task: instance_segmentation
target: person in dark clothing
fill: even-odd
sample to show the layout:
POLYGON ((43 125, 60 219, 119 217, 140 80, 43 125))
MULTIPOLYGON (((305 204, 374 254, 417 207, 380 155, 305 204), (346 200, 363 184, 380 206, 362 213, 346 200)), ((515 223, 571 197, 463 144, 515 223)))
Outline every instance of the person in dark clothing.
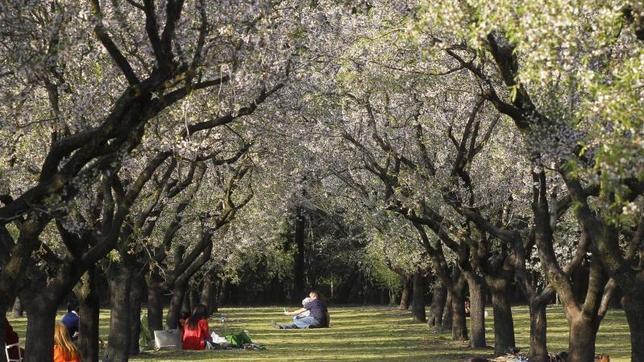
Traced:
POLYGON ((285 310, 284 315, 294 316, 293 323, 277 325, 278 328, 283 329, 293 329, 298 328, 300 329, 329 327, 329 316, 326 304, 319 298, 319 293, 315 291, 311 291, 309 294, 310 301, 301 308, 292 312, 285 310), (310 315, 303 317, 298 317, 299 314, 304 312, 309 311, 310 315))
POLYGON ((78 314, 75 310, 73 303, 69 303, 67 307, 67 313, 62 317, 61 322, 67 328, 70 338, 75 341, 78 337, 80 318, 78 314))

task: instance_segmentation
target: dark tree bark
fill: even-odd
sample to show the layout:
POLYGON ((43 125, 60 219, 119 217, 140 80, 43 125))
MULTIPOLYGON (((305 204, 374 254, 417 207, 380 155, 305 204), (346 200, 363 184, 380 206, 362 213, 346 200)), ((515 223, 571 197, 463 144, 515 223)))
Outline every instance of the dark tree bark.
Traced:
POLYGON ((632 349, 631 356, 631 361, 636 362, 644 362, 644 337, 644 303, 641 302, 644 298, 644 295, 639 296, 639 301, 633 301, 633 296, 629 295, 624 297, 622 302, 626 315, 629 326, 630 336, 632 349))
POLYGON ((79 302, 79 313, 82 317, 80 320, 78 346, 82 361, 98 361, 99 355, 99 320, 100 308, 96 277, 97 277, 95 267, 91 267, 87 272, 84 278, 77 294, 79 302))
POLYGON ((452 289, 452 336, 453 340, 464 341, 468 339, 468 333, 466 323, 465 306, 464 304, 465 300, 463 291, 464 287, 464 278, 461 276, 452 289))
POLYGON ((482 277, 472 272, 463 272, 468 283, 470 298, 470 346, 473 348, 481 348, 486 347, 485 332, 485 288, 484 281, 482 277))
POLYGON ((574 362, 593 361, 595 357, 595 343, 598 327, 594 318, 589 318, 581 314, 570 320, 569 348, 568 352, 569 356, 567 361, 574 362))
POLYGON ((212 315, 216 307, 214 302, 216 291, 216 282, 212 279, 214 279, 211 275, 212 271, 205 276, 203 283, 203 288, 200 297, 200 303, 206 306, 207 311, 208 315, 212 315))
POLYGON ((148 293, 147 300, 148 322, 148 327, 151 333, 156 330, 163 330, 163 310, 162 287, 162 281, 157 269, 155 269, 150 271, 147 280, 147 287, 148 293))
POLYGON ((430 317, 428 321, 428 326, 434 326, 436 330, 440 330, 442 326, 443 317, 443 313, 445 308, 447 296, 447 291, 443 284, 439 282, 435 282, 433 289, 432 298, 432 302, 430 308, 430 317))
POLYGON ((180 312, 181 313, 191 314, 191 309, 192 311, 191 304, 191 299, 190 297, 191 293, 190 286, 186 284, 185 290, 182 301, 180 312))
POLYGON ((83 268, 73 268, 72 263, 61 263, 55 275, 47 275, 41 271, 32 269, 28 284, 21 293, 28 317, 27 330, 25 345, 25 361, 47 361, 53 359, 53 340, 56 312, 57 308, 68 294, 81 276, 83 268))
MULTIPOLYGON (((211 296, 210 307, 211 305, 211 313, 216 313, 218 312, 218 308, 221 303, 222 293, 224 285, 224 282, 221 280, 216 280, 214 283, 214 288, 213 292, 211 296)), ((279 295, 283 297, 284 294, 279 295)))
POLYGON ((169 329, 174 329, 178 328, 178 324, 182 306, 183 306, 183 301, 185 297, 186 289, 187 288, 186 283, 178 283, 174 285, 174 286, 166 319, 166 324, 169 329))
POLYGON ((295 217, 295 227, 293 236, 296 249, 294 264, 294 286, 292 298, 292 302, 299 302, 306 292, 305 277, 305 241, 306 237, 305 232, 305 220, 301 206, 297 206, 295 217))
POLYGON ((16 298, 13 304, 12 311, 13 317, 16 318, 23 317, 24 313, 23 307, 19 297, 17 298, 16 298))
POLYGON ((192 311, 195 307, 201 303, 199 291, 194 287, 192 287, 189 292, 190 306, 190 311, 192 311))
POLYGON ((426 322, 425 299, 426 280, 422 272, 418 271, 413 274, 413 289, 412 316, 414 321, 419 322, 426 322))
POLYGON ((141 275, 137 274, 133 276, 129 299, 129 310, 130 330, 129 335, 130 339, 129 346, 129 356, 138 355, 140 351, 139 340, 141 329, 141 310, 143 298, 145 293, 144 286, 144 281, 141 275))
MULTIPOLYGON (((0 323, 0 351, 3 351, 0 355, 0 362, 7 362, 6 357, 5 350, 6 352, 6 344, 4 339, 5 337, 5 325, 4 323, 0 323)), ((1 312, 4 317, 6 317, 6 311, 0 309, 0 314, 1 312)))
POLYGON ((36 362, 49 361, 53 360, 53 342, 56 311, 57 303, 51 303, 52 299, 50 296, 38 297, 34 300, 29 301, 27 307, 28 318, 27 325, 27 332, 25 344, 25 362, 36 362))
POLYGON ((109 283, 111 308, 110 319, 110 331, 108 339, 108 344, 103 361, 106 362, 123 362, 128 360, 130 337, 130 325, 132 321, 130 319, 130 309, 129 305, 131 284, 132 280, 132 271, 126 266, 121 263, 112 266, 109 283))
POLYGON ((529 355, 532 361, 547 361, 548 356, 546 334, 547 330, 546 307, 546 302, 532 301, 529 308, 530 314, 530 350, 529 355))
POLYGON ((492 298, 494 325, 495 347, 494 345, 495 355, 500 355, 508 352, 508 350, 516 346, 512 313, 510 304, 508 303, 507 292, 507 287, 503 286, 504 287, 498 288, 490 287, 492 298))
POLYGON ((401 278, 403 284, 403 288, 401 294, 400 302, 399 307, 400 310, 407 310, 410 305, 410 298, 412 291, 413 281, 411 276, 407 275, 403 275, 401 278))
POLYGON ((441 329, 442 332, 451 331, 452 327, 453 319, 452 294, 452 292, 450 288, 447 288, 447 295, 445 303, 444 313, 443 313, 441 329))

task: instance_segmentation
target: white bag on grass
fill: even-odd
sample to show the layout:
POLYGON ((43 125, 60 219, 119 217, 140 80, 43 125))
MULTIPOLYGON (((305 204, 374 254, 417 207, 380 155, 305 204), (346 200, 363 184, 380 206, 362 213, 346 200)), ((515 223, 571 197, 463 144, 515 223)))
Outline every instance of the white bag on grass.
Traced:
POLYGON ((181 333, 179 329, 173 329, 171 330, 155 330, 154 333, 155 349, 161 349, 165 348, 172 349, 182 349, 181 340, 181 333))
POLYGON ((227 343, 227 340, 223 337, 212 331, 211 336, 212 343, 219 344, 227 343))

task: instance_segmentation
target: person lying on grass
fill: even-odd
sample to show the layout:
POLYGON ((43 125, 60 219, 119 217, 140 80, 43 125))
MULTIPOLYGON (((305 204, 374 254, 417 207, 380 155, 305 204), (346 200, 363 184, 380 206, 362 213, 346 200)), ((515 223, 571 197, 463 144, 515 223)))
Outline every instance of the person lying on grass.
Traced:
POLYGON ((311 291, 309 294, 310 301, 304 304, 303 308, 290 312, 287 310, 283 311, 285 315, 294 316, 292 324, 278 324, 276 327, 280 329, 295 329, 318 328, 329 327, 329 316, 327 306, 321 299, 317 291, 311 291), (309 311, 309 316, 299 315, 309 311))

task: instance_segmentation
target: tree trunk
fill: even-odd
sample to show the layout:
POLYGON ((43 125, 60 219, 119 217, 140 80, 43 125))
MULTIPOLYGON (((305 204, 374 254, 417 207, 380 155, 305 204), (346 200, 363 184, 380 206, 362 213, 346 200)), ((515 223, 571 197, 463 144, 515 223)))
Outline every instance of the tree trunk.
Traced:
POLYGON ((413 320, 419 322, 426 322, 425 299, 425 278, 421 272, 415 272, 413 278, 413 293, 412 312, 413 320))
POLYGON ((507 296, 507 288, 499 289, 491 289, 492 293, 493 314, 494 314, 495 355, 501 355, 508 352, 509 349, 514 348, 516 344, 515 339, 512 313, 510 304, 508 303, 507 296))
POLYGON ((132 278, 132 271, 123 264, 119 264, 114 266, 110 274, 110 278, 109 283, 111 295, 110 331, 108 339, 108 346, 105 353, 104 362, 124 362, 128 360, 128 356, 130 339, 130 310, 129 303, 132 278))
POLYGON ((410 302, 410 297, 412 289, 412 277, 407 275, 405 275, 401 277, 403 285, 403 289, 402 289, 399 307, 400 310, 406 310, 409 308, 410 302))
MULTIPOLYGON (((0 323, 0 362, 7 362, 6 357, 6 355, 4 351, 6 351, 6 346, 4 338, 5 338, 5 323, 0 323)), ((1 305, 0 306, 0 312, 3 317, 6 317, 6 308, 1 305)))
POLYGON ((207 312, 209 316, 213 314, 213 302, 215 291, 215 283, 210 276, 206 276, 204 279, 203 289, 200 296, 200 303, 206 306, 207 312))
POLYGON ((547 332, 546 306, 546 302, 540 303, 531 300, 530 307, 530 358, 536 362, 545 361, 548 355, 547 349, 546 330, 547 332))
POLYGON ((432 302, 430 308, 430 317, 428 321, 428 325, 433 326, 438 330, 440 330, 442 326, 443 314, 445 308, 447 295, 447 291, 442 283, 435 283, 433 291, 432 302))
POLYGON ((631 342, 631 362, 644 362, 644 337, 644 297, 634 298, 628 295, 623 298, 622 302, 629 327, 631 342))
POLYGON ((190 305, 190 311, 192 311, 195 307, 201 303, 199 290, 198 292, 194 287, 192 288, 191 288, 189 293, 190 305))
POLYGON ((304 255, 305 243, 305 221, 302 212, 302 207, 298 205, 296 211, 295 220, 294 241, 297 249, 294 258, 294 286, 292 298, 292 302, 300 302, 306 292, 305 289, 305 259, 304 255))
POLYGON ((139 340, 141 329, 141 307, 144 294, 144 284, 143 277, 139 275, 135 275, 132 280, 132 285, 130 291, 129 315, 130 321, 130 331, 129 354, 130 356, 139 354, 140 351, 139 340))
POLYGON ((96 279, 96 270, 92 266, 88 271, 78 294, 79 304, 79 313, 81 317, 79 325, 79 334, 78 345, 82 361, 98 361, 99 351, 99 319, 100 307, 96 279))
POLYGON ((25 346, 25 355, 24 362, 32 362, 53 361, 53 342, 57 303, 49 298, 38 298, 38 301, 31 301, 28 306, 27 313, 28 311, 27 332, 25 346))
POLYGON ((595 319, 585 317, 581 311, 578 315, 570 319, 569 349, 567 362, 578 362, 593 361, 595 356, 595 346, 596 336, 599 324, 595 319))
POLYGON ((13 304, 12 313, 14 318, 16 318, 23 317, 24 313, 23 307, 21 302, 20 299, 21 298, 16 298, 13 304))
POLYGON ((151 334, 156 330, 163 330, 163 311, 162 288, 162 282, 157 270, 151 270, 147 280, 147 290, 148 294, 147 297, 148 327, 151 334))
POLYGON ((189 285, 186 285, 183 295, 182 304, 181 303, 180 313, 192 314, 191 313, 190 296, 191 292, 190 287, 189 285))
POLYGON ((473 348, 482 348, 486 347, 485 332, 485 287, 483 278, 471 272, 464 273, 468 284, 470 297, 470 346, 473 348))
POLYGON ((452 336, 453 340, 464 341, 468 339, 468 335, 467 331, 465 311, 464 300, 463 292, 461 283, 456 283, 457 285, 461 285, 461 288, 455 287, 452 293, 452 336))
POLYGON ((447 288, 447 295, 445 303, 444 314, 442 320, 441 331, 444 332, 450 331, 452 329, 453 317, 452 294, 451 288, 447 288))
POLYGON ((186 283, 176 283, 173 288, 173 292, 166 320, 167 327, 170 329, 174 329, 178 328, 178 323, 185 294, 186 290, 186 283))
POLYGON ((216 313, 218 312, 218 308, 221 302, 221 298, 224 284, 222 280, 217 280, 214 284, 214 288, 213 292, 211 296, 211 309, 212 313, 216 313))

